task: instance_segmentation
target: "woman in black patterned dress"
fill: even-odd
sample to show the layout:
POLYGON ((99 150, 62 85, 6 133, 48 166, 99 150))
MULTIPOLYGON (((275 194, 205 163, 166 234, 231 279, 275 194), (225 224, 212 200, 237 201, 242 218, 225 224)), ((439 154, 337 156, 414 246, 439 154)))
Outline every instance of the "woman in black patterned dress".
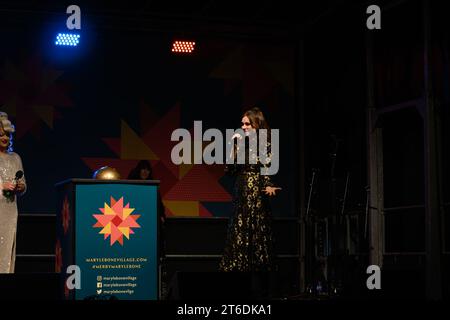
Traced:
MULTIPOLYGON (((270 271, 272 264, 272 245, 271 212, 269 200, 269 196, 274 196, 277 190, 281 189, 273 185, 269 175, 262 175, 260 170, 271 163, 262 164, 257 158, 256 164, 249 161, 250 157, 258 155, 258 153, 252 151, 248 137, 252 131, 257 133, 259 129, 267 129, 268 135, 267 143, 268 157, 272 156, 270 152, 270 130, 262 112, 256 107, 244 113, 242 119, 242 129, 245 135, 235 134, 232 140, 236 142, 243 139, 245 143, 245 164, 227 164, 226 169, 227 173, 236 176, 233 201, 234 213, 229 226, 227 241, 220 265, 220 271, 232 271, 249 272, 270 271)), ((229 155, 236 160, 236 151, 229 155)))

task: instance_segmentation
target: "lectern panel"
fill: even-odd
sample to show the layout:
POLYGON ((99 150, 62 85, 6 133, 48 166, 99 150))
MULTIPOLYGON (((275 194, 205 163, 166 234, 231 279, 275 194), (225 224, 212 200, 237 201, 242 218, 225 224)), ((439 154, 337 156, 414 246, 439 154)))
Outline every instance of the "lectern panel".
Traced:
POLYGON ((102 299, 106 297, 123 300, 158 300, 158 263, 159 259, 158 244, 158 223, 157 200, 158 185, 154 184, 122 183, 73 183, 73 187, 64 189, 73 195, 66 195, 67 203, 66 210, 62 210, 62 214, 71 217, 59 219, 66 228, 74 231, 59 232, 62 244, 63 263, 64 267, 60 270, 66 280, 71 274, 64 275, 68 264, 74 264, 80 272, 80 288, 67 288, 67 279, 64 284, 66 297, 78 300, 89 299, 102 299), (64 234, 71 235, 64 238, 64 234), (63 212, 70 211, 69 215, 63 212))

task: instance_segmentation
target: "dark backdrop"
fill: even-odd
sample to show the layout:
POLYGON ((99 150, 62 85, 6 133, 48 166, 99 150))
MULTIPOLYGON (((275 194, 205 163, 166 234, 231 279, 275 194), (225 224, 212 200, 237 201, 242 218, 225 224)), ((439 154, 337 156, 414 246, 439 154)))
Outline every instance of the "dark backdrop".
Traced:
POLYGON ((30 24, 25 23, 0 30, 0 40, 3 44, 0 53, 0 109, 8 112, 17 129, 14 143, 15 151, 22 156, 28 184, 28 193, 19 201, 20 213, 54 213, 54 183, 70 178, 90 178, 95 170, 104 165, 114 166, 125 179, 130 169, 141 159, 151 159, 155 178, 161 180, 161 192, 167 215, 228 216, 231 211, 232 180, 223 174, 223 166, 174 166, 170 160, 171 143, 169 134, 178 127, 192 129, 194 120, 202 120, 204 128, 218 128, 222 130, 239 127, 243 109, 258 105, 265 113, 271 127, 280 129, 280 170, 274 181, 284 189, 273 202, 274 216, 291 216, 296 214, 296 186, 298 150, 294 87, 296 56, 295 41, 266 41, 228 37, 200 36, 180 37, 197 41, 194 55, 184 56, 171 54, 171 44, 176 36, 172 32, 128 31, 117 28, 108 28, 93 19, 84 19, 80 46, 75 48, 57 47, 53 43, 58 31, 65 31, 65 15, 64 19, 30 24))

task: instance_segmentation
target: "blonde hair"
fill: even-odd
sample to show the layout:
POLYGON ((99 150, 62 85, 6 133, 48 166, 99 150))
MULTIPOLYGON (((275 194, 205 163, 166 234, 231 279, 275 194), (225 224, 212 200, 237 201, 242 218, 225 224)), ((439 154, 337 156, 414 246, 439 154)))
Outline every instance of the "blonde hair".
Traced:
POLYGON ((4 112, 0 111, 0 124, 5 132, 10 133, 10 134, 15 132, 15 128, 13 124, 8 119, 8 114, 4 112))
POLYGON ((9 152, 13 152, 13 138, 12 134, 15 132, 15 128, 13 124, 8 119, 8 114, 4 112, 0 111, 0 126, 3 131, 8 134, 10 139, 9 144, 7 151, 9 152))

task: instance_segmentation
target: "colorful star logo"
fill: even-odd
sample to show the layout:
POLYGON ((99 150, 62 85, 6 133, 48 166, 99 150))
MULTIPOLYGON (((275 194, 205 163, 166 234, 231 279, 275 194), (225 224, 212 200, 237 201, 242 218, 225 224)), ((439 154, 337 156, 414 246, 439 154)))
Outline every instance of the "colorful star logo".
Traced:
POLYGON ((95 228, 103 228, 98 234, 103 234, 105 241, 110 235, 110 245, 112 246, 116 241, 122 245, 123 245, 123 235, 128 239, 130 238, 130 234, 134 234, 133 228, 140 228, 141 226, 136 222, 140 215, 132 215, 131 213, 136 209, 130 208, 129 203, 124 206, 124 201, 122 196, 118 201, 111 197, 111 202, 109 206, 105 201, 103 208, 98 208, 103 214, 94 214, 93 216, 98 222, 92 226, 95 228))

